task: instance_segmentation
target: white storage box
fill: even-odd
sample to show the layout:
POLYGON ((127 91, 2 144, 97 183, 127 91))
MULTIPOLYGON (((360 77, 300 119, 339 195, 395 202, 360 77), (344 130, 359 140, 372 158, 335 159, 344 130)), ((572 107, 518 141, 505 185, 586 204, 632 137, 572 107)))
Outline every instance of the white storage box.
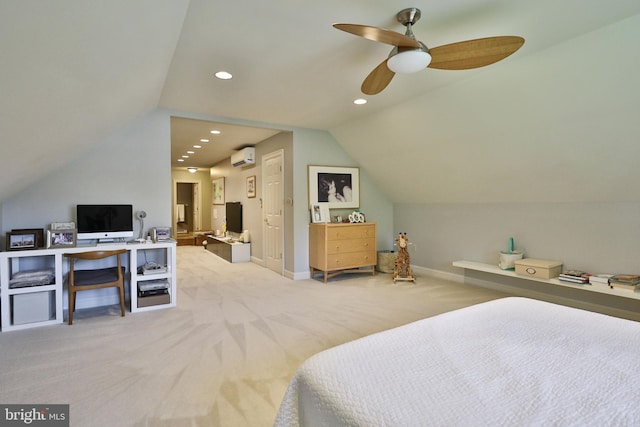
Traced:
POLYGON ((562 267, 562 262, 548 260, 529 258, 525 258, 523 259, 514 261, 516 274, 544 279, 556 278, 560 274, 562 267))
POLYGON ((52 292, 48 291, 37 292, 13 295, 12 297, 13 308, 12 312, 13 318, 13 324, 17 325, 45 321, 52 319, 55 315, 55 307, 52 292))

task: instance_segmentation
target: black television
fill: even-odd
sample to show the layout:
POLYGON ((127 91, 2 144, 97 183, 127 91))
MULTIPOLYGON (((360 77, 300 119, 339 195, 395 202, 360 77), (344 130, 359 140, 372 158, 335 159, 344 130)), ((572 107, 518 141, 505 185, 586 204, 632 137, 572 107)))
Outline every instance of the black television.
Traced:
POLYGON ((111 240, 119 238, 133 237, 133 209, 132 205, 122 204, 78 204, 76 208, 77 236, 79 240, 86 239, 111 240))
POLYGON ((226 202, 226 227, 227 231, 239 233, 243 232, 242 210, 242 206, 241 202, 226 202))

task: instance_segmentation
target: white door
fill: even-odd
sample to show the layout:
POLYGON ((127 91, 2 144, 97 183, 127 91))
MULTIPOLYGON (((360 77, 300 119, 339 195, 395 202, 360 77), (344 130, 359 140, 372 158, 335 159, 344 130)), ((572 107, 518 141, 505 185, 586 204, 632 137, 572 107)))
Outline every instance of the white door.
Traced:
POLYGON ((263 218, 264 224, 263 231, 265 262, 266 267, 280 274, 283 274, 283 213, 284 207, 283 192, 283 151, 281 150, 262 156, 263 207, 263 218))

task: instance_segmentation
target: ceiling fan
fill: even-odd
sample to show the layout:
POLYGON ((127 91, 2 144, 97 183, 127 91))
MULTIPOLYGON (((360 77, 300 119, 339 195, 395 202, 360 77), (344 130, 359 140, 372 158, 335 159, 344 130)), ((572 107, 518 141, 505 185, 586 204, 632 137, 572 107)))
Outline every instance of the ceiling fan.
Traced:
POLYGON ((427 67, 446 70, 461 70, 477 68, 492 64, 505 58, 517 51, 524 43, 524 38, 516 36, 499 36, 468 40, 436 47, 431 49, 416 39, 412 31, 412 26, 421 18, 421 11, 416 8, 406 8, 397 13, 397 20, 407 28, 405 34, 377 27, 355 24, 347 24, 337 23, 332 26, 338 29, 371 40, 394 46, 388 58, 378 65, 366 78, 361 87, 362 92, 368 95, 374 95, 385 89, 396 73, 411 73, 419 71, 427 67))

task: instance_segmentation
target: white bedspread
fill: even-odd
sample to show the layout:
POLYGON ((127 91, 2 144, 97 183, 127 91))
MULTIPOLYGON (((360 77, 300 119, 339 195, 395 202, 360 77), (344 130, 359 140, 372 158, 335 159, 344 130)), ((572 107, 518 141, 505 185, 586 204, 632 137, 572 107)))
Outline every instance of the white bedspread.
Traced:
POLYGON ((497 300, 451 312, 366 337, 322 352, 305 361, 292 379, 277 416, 274 426, 394 426, 640 426, 640 323, 524 298, 513 298, 497 300))

